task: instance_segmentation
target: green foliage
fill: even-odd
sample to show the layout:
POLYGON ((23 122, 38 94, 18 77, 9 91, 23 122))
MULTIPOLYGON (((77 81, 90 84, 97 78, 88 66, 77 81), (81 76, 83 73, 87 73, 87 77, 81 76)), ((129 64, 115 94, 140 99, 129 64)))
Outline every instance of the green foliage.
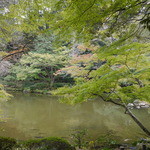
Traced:
POLYGON ((89 150, 102 149, 112 149, 117 148, 121 145, 117 142, 119 142, 119 137, 115 135, 116 134, 112 131, 111 130, 106 132, 106 133, 101 135, 97 138, 91 141, 87 135, 88 135, 88 133, 86 129, 81 130, 77 129, 79 130, 74 130, 74 131, 71 135, 71 139, 74 144, 74 146, 79 148, 80 149, 86 149, 84 150, 89 149, 89 150))
POLYGON ((4 79, 6 84, 10 86, 13 86, 15 80, 16 84, 14 85, 21 87, 21 89, 27 90, 32 92, 36 90, 37 89, 41 90, 44 89, 50 89, 58 86, 55 83, 59 82, 60 83, 63 77, 56 72, 63 67, 64 67, 67 62, 68 58, 68 51, 66 47, 58 47, 60 48, 53 47, 52 40, 54 37, 50 34, 44 34, 37 36, 33 43, 33 51, 23 55, 18 63, 14 64, 12 68, 11 69, 10 74, 5 77, 4 79))
POLYGON ((55 39, 55 37, 53 35, 49 34, 41 34, 43 35, 38 35, 34 41, 34 52, 36 52, 41 54, 46 53, 50 54, 54 53, 55 46, 54 48, 53 42, 55 39))
POLYGON ((68 72, 66 73, 71 74, 72 77, 78 78, 82 77, 86 77, 89 72, 93 70, 97 69, 99 64, 98 63, 98 58, 96 54, 93 54, 92 52, 88 54, 77 55, 77 56, 75 55, 69 62, 68 66, 67 66, 59 71, 62 72, 68 72))
POLYGON ((99 136, 100 137, 96 139, 95 144, 94 142, 95 147, 100 147, 102 149, 106 149, 109 148, 107 149, 111 148, 109 149, 116 148, 118 145, 118 140, 117 142, 118 137, 116 136, 115 135, 113 131, 109 131, 103 135, 99 136))
POLYGON ((7 55, 7 53, 3 51, 0 51, 0 58, 6 55, 7 55))
POLYGON ((71 87, 65 87, 61 88, 53 93, 65 96, 64 101, 72 104, 75 103, 81 102, 94 97, 101 96, 108 100, 112 99, 127 104, 134 101, 135 99, 139 99, 145 101, 149 101, 150 95, 148 91, 150 87, 149 86, 150 79, 149 64, 149 55, 148 57, 150 46, 148 43, 143 44, 141 43, 133 43, 129 44, 129 40, 128 43, 125 42, 120 45, 118 43, 114 43, 108 47, 106 46, 98 50, 97 54, 99 59, 106 60, 106 63, 104 64, 96 70, 91 71, 87 78, 83 78, 82 82, 77 82, 75 86, 71 87), (123 85, 124 82, 129 83, 124 86, 123 85))
POLYGON ((50 80, 51 80, 52 75, 54 78, 54 73, 63 66, 64 66, 66 58, 62 55, 55 54, 51 54, 45 53, 46 54, 34 53, 30 53, 27 55, 25 55, 21 58, 20 63, 16 64, 12 69, 12 73, 16 74, 17 80, 27 80, 25 79, 30 78, 32 80, 39 79, 47 76, 47 79, 50 80))
POLYGON ((0 137, 0 149, 3 150, 12 150, 15 146, 16 148, 17 143, 15 139, 12 138, 0 137))
POLYGON ((71 134, 71 138, 74 144, 74 146, 80 148, 78 149, 83 148, 87 146, 87 142, 85 138, 87 134, 87 130, 85 129, 81 130, 76 130, 71 134))
POLYGON ((145 138, 142 138, 138 140, 133 142, 132 145, 136 146, 136 145, 140 143, 145 144, 149 144, 150 142, 150 141, 149 137, 145 138))
POLYGON ((131 23, 131 20, 135 20, 136 24, 142 23, 144 28, 145 27, 149 29, 149 20, 148 11, 149 5, 148 1, 140 0, 135 0, 127 1, 129 0, 124 0, 120 2, 120 0, 114 0, 116 1, 109 0, 105 1, 105 0, 98 1, 98 0, 79 1, 69 0, 62 0, 58 1, 54 0, 45 1, 41 0, 29 0, 23 1, 21 0, 17 3, 8 7, 9 12, 2 15, 3 28, 7 31, 11 31, 14 26, 16 31, 23 31, 27 33, 38 33, 49 32, 49 30, 53 30, 55 34, 60 36, 60 38, 65 38, 66 36, 67 42, 73 36, 77 38, 83 37, 87 39, 91 39, 91 37, 99 36, 99 33, 104 33, 104 36, 109 36, 116 31, 120 34, 119 32, 124 29, 127 25, 131 23), (9 29, 6 19, 14 20, 9 29), (103 32, 102 29, 106 29, 103 32))
POLYGON ((42 150, 54 150, 52 149, 61 150, 74 150, 74 148, 65 140, 61 138, 53 137, 49 137, 51 138, 47 138, 35 140, 30 140, 23 143, 23 147, 24 147, 31 150, 37 149, 42 150))

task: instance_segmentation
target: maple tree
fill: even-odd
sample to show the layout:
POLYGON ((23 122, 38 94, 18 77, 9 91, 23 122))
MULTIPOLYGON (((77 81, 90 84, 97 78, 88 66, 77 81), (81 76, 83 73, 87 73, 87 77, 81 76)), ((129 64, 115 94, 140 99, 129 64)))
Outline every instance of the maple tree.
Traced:
MULTIPOLYGON (((63 96, 63 100, 64 102, 73 104, 82 102, 92 98, 100 97, 104 101, 113 103, 122 107, 125 108, 125 112, 131 116, 134 120, 143 130, 149 136, 149 132, 141 123, 132 113, 128 107, 128 103, 132 103, 136 100, 149 101, 149 78, 150 74, 149 69, 149 60, 148 56, 150 47, 150 44, 131 42, 129 45, 129 41, 118 45, 119 44, 114 43, 108 47, 104 47, 99 50, 96 56, 101 60, 105 60, 107 61, 98 68, 99 69, 93 70, 87 74, 87 71, 83 76, 84 72, 80 70, 80 80, 76 82, 75 86, 71 87, 65 87, 61 88, 54 92, 54 94, 61 95, 63 96)), ((74 74, 71 67, 69 73, 74 74)))

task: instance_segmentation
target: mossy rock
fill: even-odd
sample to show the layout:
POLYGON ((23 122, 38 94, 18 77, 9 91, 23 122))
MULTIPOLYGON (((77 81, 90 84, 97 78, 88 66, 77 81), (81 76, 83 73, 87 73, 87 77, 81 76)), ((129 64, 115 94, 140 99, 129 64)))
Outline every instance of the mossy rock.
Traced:
POLYGON ((35 140, 29 140, 27 141, 23 144, 25 148, 32 150, 38 150, 36 149, 41 150, 74 150, 74 148, 68 143, 69 142, 61 138, 53 137, 49 137, 51 138, 47 138, 35 140))
POLYGON ((0 137, 0 150, 12 150, 17 144, 16 140, 12 138, 0 137))

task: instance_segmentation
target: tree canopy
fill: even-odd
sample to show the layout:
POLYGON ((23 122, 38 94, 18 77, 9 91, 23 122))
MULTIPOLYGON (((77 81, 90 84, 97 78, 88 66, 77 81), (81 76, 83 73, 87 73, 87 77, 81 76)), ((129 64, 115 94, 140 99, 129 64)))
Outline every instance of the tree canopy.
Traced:
POLYGON ((148 0, 130 0, 132 1, 124 0, 123 1, 117 0, 101 0, 103 1, 95 0, 90 0, 86 1, 86 0, 81 1, 77 0, 78 1, 70 0, 51 1, 39 0, 25 0, 27 1, 18 0, 17 4, 10 5, 6 12, 6 8, 1 18, 2 22, 2 29, 6 31, 17 32, 15 31, 34 32, 46 32, 50 29, 54 30, 56 34, 62 35, 66 35, 68 40, 68 36, 72 37, 73 36, 78 37, 78 38, 83 36, 84 38, 89 39, 96 36, 98 37, 102 35, 102 32, 105 36, 109 36, 112 34, 117 32, 120 35, 124 29, 129 27, 126 25, 136 24, 136 28, 139 23, 143 24, 143 27, 150 28, 149 21, 149 4, 148 0), (8 30, 7 27, 11 22, 11 25, 8 30), (11 30, 14 26, 14 30, 11 30), (13 21, 8 21, 8 19, 13 21))

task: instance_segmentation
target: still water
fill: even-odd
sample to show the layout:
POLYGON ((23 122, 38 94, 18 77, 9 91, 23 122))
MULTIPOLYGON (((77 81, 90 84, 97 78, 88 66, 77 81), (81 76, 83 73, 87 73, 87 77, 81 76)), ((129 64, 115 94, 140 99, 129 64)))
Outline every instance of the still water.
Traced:
MULTIPOLYGON (((0 136, 6 136, 13 137, 19 139, 24 139, 45 137, 52 136, 66 137, 70 135, 73 130, 78 129, 87 129, 89 136, 97 137, 109 130, 113 130, 116 135, 121 137, 124 139, 134 139, 144 133, 141 130, 132 120, 128 115, 124 114, 124 110, 118 106, 104 102, 99 99, 93 100, 72 106, 65 104, 59 103, 58 98, 50 96, 45 95, 29 94, 17 93, 13 93, 14 97, 6 103, 1 105, 1 110, 2 110, 1 114, 0 131, 0 136)), ((134 114, 143 122, 146 127, 150 129, 150 109, 142 109, 140 110, 134 110, 134 114)))

